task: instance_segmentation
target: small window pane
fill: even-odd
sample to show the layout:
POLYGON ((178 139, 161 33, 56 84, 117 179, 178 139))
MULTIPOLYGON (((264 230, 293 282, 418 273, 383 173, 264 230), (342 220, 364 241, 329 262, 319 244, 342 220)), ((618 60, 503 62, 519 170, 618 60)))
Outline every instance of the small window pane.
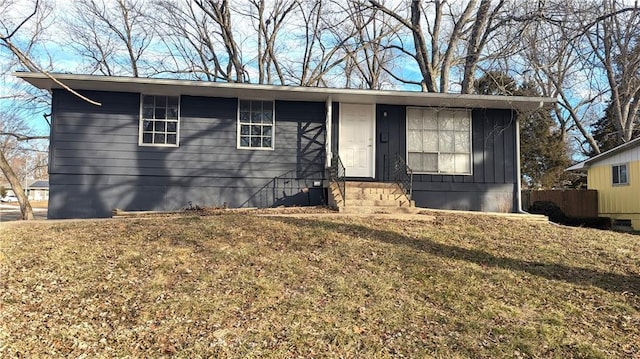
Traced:
POLYGON ((438 118, 439 126, 440 130, 454 130, 454 123, 453 116, 454 116, 451 111, 441 111, 438 118))
POLYGON ((154 101, 155 97, 153 96, 143 96, 143 106, 145 107, 149 107, 153 108, 154 106, 154 101))
POLYGON ((620 183, 619 172, 619 166, 612 166, 612 180, 613 184, 618 184, 620 183))
POLYGON ((149 107, 145 106, 143 109, 143 118, 148 119, 153 119, 154 107, 149 107))
POLYGON ((154 134, 154 143, 159 144, 164 144, 165 142, 165 134, 163 133, 158 133, 154 134))
POLYGON ((175 134, 168 134, 167 137, 167 144, 176 144, 177 142, 177 135, 175 134))
POLYGON ((245 100, 241 100, 240 103, 240 111, 243 112, 250 112, 251 110, 250 101, 245 100))
POLYGON ((143 133, 143 143, 152 143, 152 140, 153 138, 151 133, 143 133))
POLYGON ((422 151, 422 136, 421 131, 409 130, 408 133, 408 139, 407 143, 408 151, 413 152, 418 152, 422 151))
POLYGON ((274 123, 273 122, 273 116, 272 112, 268 111, 269 112, 264 112, 262 116, 263 123, 270 124, 274 123))
POLYGON ((455 172, 458 173, 471 173, 470 164, 470 156, 467 154, 456 154, 455 157, 455 172))
POLYGON ((422 121, 419 119, 414 119, 410 118, 409 121, 408 126, 409 130, 416 130, 422 129, 422 121))
POLYGON ((178 112, 177 107, 169 107, 167 111, 167 118, 170 119, 177 119, 178 115, 178 112))
POLYGON ((443 152, 454 152, 454 139, 453 132, 447 131, 441 131, 439 135, 439 150, 443 152))
POLYGON ((456 131, 469 131, 470 125, 469 118, 467 118, 465 113, 465 117, 457 118, 454 125, 456 131))
POLYGON ((162 107, 156 107, 155 110, 155 119, 165 119, 166 117, 166 108, 162 107))
POLYGON ((240 146, 245 147, 249 147, 250 142, 249 137, 246 137, 242 136, 240 142, 240 146))
POLYGON ((434 116, 430 117, 425 117, 423 120, 423 128, 425 129, 436 130, 438 129, 438 125, 437 118, 434 116))
POLYGON ((264 137, 263 140, 263 147, 267 148, 271 148, 271 138, 269 137, 264 137))
POLYGON ((240 122, 245 123, 249 123, 250 121, 250 112, 240 112, 240 122))
POLYGON ((621 184, 625 184, 628 183, 627 178, 627 166, 625 165, 621 165, 620 167, 619 165, 620 171, 620 182, 621 184))
POLYGON ((436 154, 422 154, 423 170, 423 171, 432 172, 437 172, 438 170, 438 155, 436 154))
POLYGON ((455 151, 456 153, 465 152, 470 152, 469 132, 455 132, 455 151))
POLYGON ((167 132, 177 132, 177 122, 168 122, 167 125, 167 132))
POLYGON ((439 159, 439 168, 441 172, 448 173, 453 173, 455 169, 454 156, 455 155, 447 153, 443 154, 441 152, 439 159))
POLYGON ((409 152, 408 155, 407 163, 410 168, 421 171, 422 170, 424 170, 422 164, 422 155, 419 153, 413 153, 409 152))
POLYGON ((251 128, 251 135, 261 135, 261 126, 257 125, 252 125, 251 128))
POLYGON ((155 121, 155 131, 158 132, 165 132, 166 127, 166 122, 162 121, 155 121))
POLYGON ((261 147, 261 138, 259 137, 252 137, 251 140, 251 147, 261 147))
POLYGON ((250 126, 248 125, 241 125, 241 135, 249 135, 250 131, 250 126))
POLYGON ((423 134, 423 144, 422 144, 424 153, 425 152, 437 152, 438 150, 438 145, 439 141, 438 136, 438 132, 436 131, 424 131, 423 134))
POLYGON ((152 131, 153 129, 153 121, 145 120, 143 122, 143 131, 152 131))
POLYGON ((266 126, 264 127, 263 128, 263 135, 266 136, 272 136, 272 127, 270 126, 266 126))
POLYGON ((262 110, 265 112, 272 112, 273 108, 273 102, 271 101, 263 101, 262 104, 262 110))
POLYGON ((257 111, 253 111, 251 114, 251 123, 262 123, 262 112, 257 111))

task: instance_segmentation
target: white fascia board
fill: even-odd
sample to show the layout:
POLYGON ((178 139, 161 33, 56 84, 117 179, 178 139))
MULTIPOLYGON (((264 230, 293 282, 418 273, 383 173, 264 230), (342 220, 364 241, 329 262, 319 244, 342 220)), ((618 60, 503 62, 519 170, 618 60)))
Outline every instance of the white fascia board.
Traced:
POLYGON ((583 170, 589 167, 593 164, 616 154, 622 152, 640 145, 640 137, 637 138, 616 147, 607 151, 590 158, 586 160, 573 165, 564 170, 566 171, 576 171, 583 170))
MULTIPOLYGON (((211 97, 244 98, 257 98, 279 100, 324 102, 329 95, 334 102, 364 103, 437 107, 509 109, 516 110, 533 110, 548 104, 556 103, 556 99, 540 97, 476 95, 441 93, 428 93, 412 91, 392 91, 285 86, 200 81, 167 79, 122 77, 66 74, 52 74, 57 79, 74 90, 87 90, 144 93, 151 94, 204 96, 211 97)), ((18 72, 13 74, 37 87, 48 90, 61 88, 44 73, 18 72)))

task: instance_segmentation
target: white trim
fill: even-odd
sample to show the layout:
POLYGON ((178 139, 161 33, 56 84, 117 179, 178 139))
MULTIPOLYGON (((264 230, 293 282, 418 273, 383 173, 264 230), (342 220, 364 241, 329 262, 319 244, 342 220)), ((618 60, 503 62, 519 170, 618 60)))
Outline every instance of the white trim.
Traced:
POLYGON ((333 158, 332 149, 332 100, 331 96, 327 97, 325 107, 326 107, 325 130, 325 148, 326 158, 325 167, 328 168, 331 166, 332 156, 333 158))
MULTIPOLYGON (((340 153, 342 140, 344 132, 342 128, 344 119, 343 113, 345 106, 351 105, 370 106, 371 110, 370 122, 371 126, 369 153, 369 176, 355 176, 347 174, 348 168, 345 169, 345 175, 349 177, 356 177, 375 178, 376 168, 375 169, 376 161, 376 104, 341 103, 339 107, 338 136, 338 153, 340 153)), ((343 164, 345 160, 343 157, 343 164)))
POLYGON ((524 212, 522 205, 522 191, 521 166, 521 162, 520 155, 521 157, 520 140, 520 129, 519 116, 516 114, 511 116, 515 116, 515 138, 516 144, 515 148, 516 156, 516 193, 516 200, 517 198, 516 209, 517 213, 524 212))
POLYGON ((242 98, 238 97, 237 100, 236 123, 236 148, 239 150, 269 151, 275 150, 276 112, 276 105, 275 100, 255 98, 242 98), (241 128, 239 116, 240 116, 240 101, 249 101, 272 102, 272 118, 271 131, 272 129, 271 138, 271 147, 249 147, 241 146, 241 132, 240 134, 241 128))
POLYGON ((630 182, 629 163, 616 163, 610 165, 611 183, 613 188, 614 187, 625 186, 629 186, 631 181, 630 182), (620 177, 620 169, 619 169, 621 166, 625 166, 626 180, 627 181, 623 182, 614 183, 613 178, 613 167, 618 167, 618 173, 618 177, 620 177))
MULTIPOLYGON (((469 172, 441 172, 439 168, 439 162, 438 163, 438 171, 417 171, 412 169, 413 174, 438 175, 461 176, 473 176, 473 169, 474 165, 473 156, 473 118, 471 109, 463 108, 439 108, 415 106, 407 106, 405 113, 405 137, 406 141, 405 152, 405 160, 408 165, 409 159, 409 149, 408 151, 409 132, 408 117, 409 109, 418 109, 422 110, 427 109, 431 109, 437 112, 441 110, 450 111, 463 111, 468 114, 469 122, 469 172)), ((424 153, 436 153, 439 161, 440 151, 436 152, 421 152, 424 153)), ((454 152, 453 154, 463 154, 454 152)))
MULTIPOLYGON (((548 104, 555 104, 558 99, 547 97, 503 96, 438 93, 429 93, 414 91, 402 91, 326 88, 266 85, 186 80, 122 77, 89 75, 55 74, 56 79, 76 90, 89 90, 125 92, 159 93, 169 95, 184 95, 231 98, 262 98, 274 100, 306 101, 321 102, 331 95, 333 101, 348 103, 360 103, 417 106, 446 107, 534 110, 548 104)), ((59 85, 42 73, 16 72, 12 74, 42 89, 60 89, 59 85)))
MULTIPOLYGON (((138 125, 139 129, 138 134, 138 147, 165 147, 172 148, 179 147, 180 141, 181 105, 181 96, 160 95, 144 93, 140 93, 139 100, 139 112, 138 125), (143 124, 144 120, 143 115, 143 96, 153 96, 154 98, 159 96, 166 97, 173 97, 177 98, 177 111, 176 134, 176 144, 171 144, 143 143, 143 124)), ((155 110, 155 98, 154 100, 154 112, 155 110)), ((153 119, 147 119, 150 120, 155 120, 153 119)))

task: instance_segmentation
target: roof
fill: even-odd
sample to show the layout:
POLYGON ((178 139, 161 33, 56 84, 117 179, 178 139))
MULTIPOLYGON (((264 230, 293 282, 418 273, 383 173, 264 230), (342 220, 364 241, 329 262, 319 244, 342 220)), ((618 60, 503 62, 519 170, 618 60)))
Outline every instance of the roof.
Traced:
MULTIPOLYGON (((356 103, 378 103, 382 104, 443 107, 512 109, 521 110, 533 110, 548 104, 556 103, 556 99, 547 97, 499 96, 441 93, 430 93, 411 91, 394 91, 287 86, 216 82, 152 78, 141 78, 69 74, 54 74, 55 78, 74 90, 88 90, 145 93, 150 94, 202 96, 236 98, 258 98, 266 100, 283 100, 325 102, 330 97, 332 101, 356 103)), ((48 90, 62 88, 43 73, 25 72, 17 72, 13 74, 38 88, 48 90)))
POLYGON ((49 181, 47 180, 37 180, 30 184, 29 188, 35 188, 33 187, 40 188, 49 188, 49 181))
POLYGON ((640 145, 640 137, 632 140, 625 143, 605 152, 601 153, 586 160, 573 165, 565 170, 567 171, 576 171, 583 170, 587 168, 592 164, 599 161, 617 154, 636 147, 640 145))

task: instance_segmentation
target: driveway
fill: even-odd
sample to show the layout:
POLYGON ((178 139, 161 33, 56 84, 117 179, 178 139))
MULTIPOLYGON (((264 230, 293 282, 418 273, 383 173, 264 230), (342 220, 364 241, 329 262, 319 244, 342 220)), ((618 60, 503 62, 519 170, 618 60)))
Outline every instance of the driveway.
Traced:
MULTIPOLYGON (((0 206, 0 222, 4 222, 20 220, 21 216, 20 207, 16 204, 6 204, 2 203, 0 206)), ((34 215, 35 219, 47 219, 47 208, 33 208, 34 215)))

